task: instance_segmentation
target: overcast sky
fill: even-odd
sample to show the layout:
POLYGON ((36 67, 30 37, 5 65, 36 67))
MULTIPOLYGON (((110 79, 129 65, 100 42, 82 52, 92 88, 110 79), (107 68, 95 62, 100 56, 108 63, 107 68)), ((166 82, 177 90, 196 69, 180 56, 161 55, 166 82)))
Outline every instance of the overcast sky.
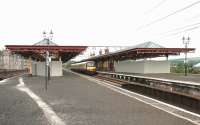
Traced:
POLYGON ((44 30, 49 31, 52 29, 54 33, 53 41, 60 45, 110 45, 129 46, 148 41, 152 41, 167 47, 185 47, 182 43, 182 36, 191 36, 191 42, 188 47, 194 47, 197 49, 195 54, 189 54, 192 56, 199 56, 200 52, 199 39, 200 35, 200 1, 196 0, 0 0, 0 36, 1 48, 7 44, 21 44, 30 45, 42 40, 42 33, 44 30))

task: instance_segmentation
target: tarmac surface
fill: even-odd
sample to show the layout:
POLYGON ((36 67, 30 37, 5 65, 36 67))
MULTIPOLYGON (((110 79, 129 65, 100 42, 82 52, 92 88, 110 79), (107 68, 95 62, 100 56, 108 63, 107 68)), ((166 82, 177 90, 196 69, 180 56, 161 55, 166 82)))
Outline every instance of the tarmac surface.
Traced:
MULTIPOLYGON (((177 117, 161 110, 144 103, 135 99, 111 90, 111 89, 105 87, 69 72, 65 72, 63 77, 56 77, 52 78, 48 86, 48 90, 45 91, 45 77, 30 77, 26 76, 22 77, 25 84, 28 88, 38 96, 47 104, 49 105, 56 114, 56 115, 64 121, 66 125, 193 125, 192 123, 186 120, 177 117)), ((18 90, 16 86, 19 84, 19 78, 13 78, 2 82, 0 80, 0 125, 48 125, 51 123, 46 119, 48 119, 44 114, 43 110, 39 108, 38 104, 26 93, 18 90)))
POLYGON ((42 112, 36 103, 26 94, 20 91, 16 88, 16 85, 19 84, 18 79, 19 78, 14 78, 9 80, 8 80, 5 82, 1 82, 0 85, 0 125, 48 125, 48 123, 42 112))
POLYGON ((192 123, 183 119, 174 116, 168 113, 153 107, 137 100, 121 94, 111 90, 94 82, 90 81, 79 76, 73 74, 69 72, 65 72, 64 77, 56 77, 52 78, 48 86, 48 90, 44 91, 45 81, 44 77, 24 77, 23 79, 25 84, 36 94, 43 99, 43 101, 47 103, 64 122, 68 125, 192 125, 192 123))

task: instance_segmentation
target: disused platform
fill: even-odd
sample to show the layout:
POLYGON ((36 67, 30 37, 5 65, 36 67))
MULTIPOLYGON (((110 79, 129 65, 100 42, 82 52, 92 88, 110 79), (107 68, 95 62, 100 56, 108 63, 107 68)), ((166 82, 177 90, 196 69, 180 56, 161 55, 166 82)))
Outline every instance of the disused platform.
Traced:
POLYGON ((146 77, 155 78, 169 80, 174 81, 189 82, 192 84, 192 83, 199 84, 200 86, 200 75, 198 74, 188 74, 186 77, 184 74, 172 73, 156 73, 156 74, 154 73, 150 74, 152 73, 146 74, 132 73, 116 72, 117 73, 130 75, 137 76, 146 77))

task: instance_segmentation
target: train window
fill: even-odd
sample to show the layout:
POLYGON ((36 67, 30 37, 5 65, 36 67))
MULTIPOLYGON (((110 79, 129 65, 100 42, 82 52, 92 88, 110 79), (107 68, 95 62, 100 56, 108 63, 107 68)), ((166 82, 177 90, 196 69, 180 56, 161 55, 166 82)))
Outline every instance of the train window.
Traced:
POLYGON ((87 62, 87 66, 94 66, 94 63, 93 62, 89 62, 88 64, 87 62))

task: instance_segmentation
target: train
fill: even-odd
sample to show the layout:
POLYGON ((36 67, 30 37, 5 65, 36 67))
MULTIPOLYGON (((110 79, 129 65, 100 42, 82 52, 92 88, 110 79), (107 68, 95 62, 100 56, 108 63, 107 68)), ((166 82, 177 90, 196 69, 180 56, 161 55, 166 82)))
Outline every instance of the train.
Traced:
POLYGON ((87 61, 83 62, 75 63, 71 64, 70 69, 73 71, 86 74, 91 75, 95 75, 97 73, 96 70, 95 62, 93 61, 87 61))

